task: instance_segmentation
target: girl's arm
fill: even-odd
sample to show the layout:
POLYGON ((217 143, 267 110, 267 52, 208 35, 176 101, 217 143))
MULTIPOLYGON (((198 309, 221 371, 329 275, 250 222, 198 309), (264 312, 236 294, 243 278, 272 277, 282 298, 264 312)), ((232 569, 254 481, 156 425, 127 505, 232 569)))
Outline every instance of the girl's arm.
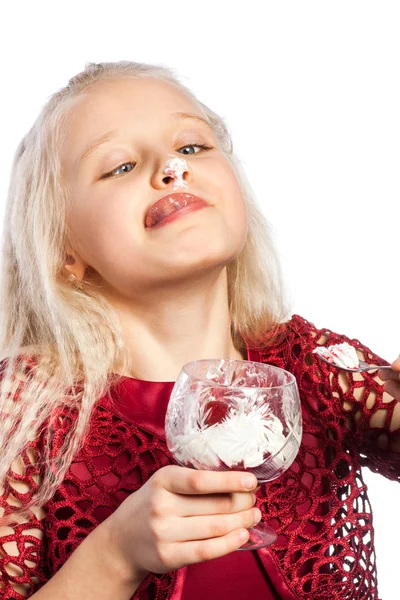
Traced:
MULTIPOLYGON (((44 558, 44 527, 43 523, 44 513, 42 509, 33 507, 28 517, 15 517, 16 522, 11 525, 0 525, 0 600, 18 600, 30 596, 37 587, 47 580, 44 558)), ((20 457, 14 460, 9 471, 3 487, 0 487, 0 517, 9 516, 15 514, 15 508, 25 506, 32 497, 41 481, 39 469, 37 463, 37 450, 35 442, 31 442, 20 457)))
MULTIPOLYGON (((130 600, 143 577, 136 577, 131 568, 128 575, 122 571, 122 563, 112 549, 109 521, 104 522, 91 532, 72 554, 60 570, 50 580, 45 563, 44 522, 45 512, 37 506, 31 509, 29 518, 16 517, 16 524, 0 526, 0 600, 18 600, 31 597, 40 600, 74 600, 82 598, 86 600, 130 600)), ((13 514, 15 507, 25 505, 41 483, 38 461, 39 452, 34 441, 29 446, 20 457, 13 462, 4 486, 0 491, 0 516, 13 514)))
POLYGON ((136 578, 123 572, 121 563, 112 552, 112 537, 108 527, 110 521, 106 520, 89 534, 71 555, 61 568, 32 598, 36 600, 75 600, 79 599, 92 600, 130 600, 144 577, 137 576, 136 578))
MULTIPOLYGON (((350 435, 351 444, 357 449, 361 464, 390 479, 400 481, 400 403, 384 389, 384 383, 378 375, 378 370, 361 373, 353 373, 331 367, 308 353, 304 361, 312 363, 311 368, 315 379, 314 388, 316 401, 319 406, 320 417, 331 415, 341 416, 350 435)), ((359 341, 330 331, 313 329, 312 334, 313 345, 330 345, 346 342, 354 346, 360 359, 372 364, 385 365, 390 364, 377 355, 359 341)))

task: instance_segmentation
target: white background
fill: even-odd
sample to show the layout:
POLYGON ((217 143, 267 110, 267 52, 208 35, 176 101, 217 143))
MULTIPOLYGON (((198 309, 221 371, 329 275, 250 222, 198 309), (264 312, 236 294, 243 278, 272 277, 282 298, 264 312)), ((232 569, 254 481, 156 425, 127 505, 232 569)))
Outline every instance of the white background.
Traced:
MULTIPOLYGON (((88 62, 130 60, 171 66, 202 100, 226 119, 236 148, 265 213, 274 226, 286 282, 292 301, 292 311, 321 326, 356 338, 391 363, 400 352, 399 300, 400 280, 399 257, 400 207, 399 159, 400 155, 400 4, 396 1, 360 1, 232 2, 203 0, 199 2, 131 2, 20 2, 2 7, 1 70, 1 131, 0 210, 4 206, 12 155, 21 137, 29 129, 45 100, 88 62)), ((399 485, 366 472, 375 518, 380 598, 398 600, 399 485)))

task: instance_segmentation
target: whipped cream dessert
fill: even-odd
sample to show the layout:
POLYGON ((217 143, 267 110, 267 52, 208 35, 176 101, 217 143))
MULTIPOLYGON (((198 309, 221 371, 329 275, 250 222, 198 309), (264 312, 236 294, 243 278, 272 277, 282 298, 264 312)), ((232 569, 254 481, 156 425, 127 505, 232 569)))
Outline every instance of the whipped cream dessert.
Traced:
POLYGON ((188 170, 188 166, 185 160, 177 157, 173 157, 173 158, 167 161, 164 171, 165 174, 170 176, 170 177, 174 178, 174 185, 173 189, 175 190, 179 188, 188 189, 188 185, 183 179, 183 174, 188 170))
POLYGON ((346 342, 343 343, 324 347, 320 346, 314 349, 313 352, 320 355, 332 363, 340 367, 351 368, 359 368, 359 359, 357 354, 355 348, 346 342))
POLYGON ((192 422, 183 435, 179 435, 174 438, 175 456, 182 464, 189 464, 198 469, 221 467, 221 462, 230 468, 240 465, 246 468, 253 468, 262 464, 265 460, 265 453, 273 454, 281 449, 286 440, 280 420, 270 412, 269 408, 266 404, 250 410, 242 404, 237 408, 229 408, 222 420, 209 426, 199 427, 198 422, 192 422))

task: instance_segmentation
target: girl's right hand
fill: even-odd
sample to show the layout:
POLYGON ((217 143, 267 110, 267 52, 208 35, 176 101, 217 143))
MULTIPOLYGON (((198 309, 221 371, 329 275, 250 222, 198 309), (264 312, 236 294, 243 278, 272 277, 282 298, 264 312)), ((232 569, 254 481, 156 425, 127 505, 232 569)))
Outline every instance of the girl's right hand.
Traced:
POLYGON ((111 547, 109 551, 123 573, 132 580, 143 579, 149 572, 162 573, 177 569, 183 566, 220 557, 237 549, 247 541, 249 536, 247 529, 260 521, 261 515, 259 508, 253 508, 256 499, 253 493, 257 486, 257 479, 249 473, 234 471, 215 472, 195 470, 170 464, 160 469, 136 492, 131 494, 101 526, 108 528, 111 547))

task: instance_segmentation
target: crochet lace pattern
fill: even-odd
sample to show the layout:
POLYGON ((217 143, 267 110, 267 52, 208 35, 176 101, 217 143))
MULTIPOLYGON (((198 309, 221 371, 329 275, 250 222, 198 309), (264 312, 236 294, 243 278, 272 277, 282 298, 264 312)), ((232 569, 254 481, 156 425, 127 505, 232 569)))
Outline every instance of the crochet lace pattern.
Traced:
MULTIPOLYGON (((295 374, 301 398, 303 417, 303 438, 297 458, 289 469, 276 480, 260 486, 257 503, 265 519, 278 533, 277 541, 268 551, 294 597, 303 600, 378 600, 372 513, 361 471, 362 465, 392 480, 398 480, 400 470, 399 403, 386 393, 376 371, 358 374, 348 373, 331 367, 311 353, 317 344, 328 345, 347 342, 355 347, 360 358, 369 363, 389 364, 358 341, 325 329, 320 329, 299 315, 294 315, 284 326, 284 335, 272 344, 257 349, 262 361, 285 369, 295 374)), ((104 397, 93 408, 90 432, 55 495, 42 509, 33 510, 29 520, 23 518, 16 526, 0 528, 0 598, 6 600, 26 598, 33 594, 58 570, 87 535, 113 512, 126 497, 140 488, 155 471, 173 461, 164 441, 114 412, 104 397)), ((30 442, 22 455, 15 461, 0 495, 1 513, 11 513, 14 505, 26 503, 40 484, 40 440, 30 442)), ((139 598, 141 590, 147 589, 148 597, 163 600, 170 599, 178 572, 163 574, 149 574, 132 598, 139 598)), ((52 431, 54 452, 59 449, 74 415, 60 412, 60 427, 52 431)), ((27 355, 27 370, 31 364, 27 355)))

